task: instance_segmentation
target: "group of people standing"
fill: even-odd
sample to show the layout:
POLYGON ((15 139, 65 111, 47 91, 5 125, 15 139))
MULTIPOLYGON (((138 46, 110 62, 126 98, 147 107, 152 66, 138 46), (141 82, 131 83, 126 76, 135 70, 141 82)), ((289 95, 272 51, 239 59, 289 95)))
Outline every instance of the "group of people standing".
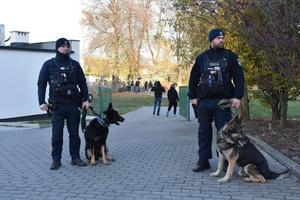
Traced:
MULTIPOLYGON (((199 158, 196 166, 192 171, 199 172, 210 168, 209 159, 212 159, 212 122, 214 121, 218 131, 231 119, 231 109, 227 108, 223 109, 218 106, 219 99, 231 99, 232 107, 239 108, 244 92, 244 79, 243 68, 236 54, 229 50, 224 48, 225 32, 220 29, 214 29, 209 32, 208 39, 211 47, 197 57, 193 66, 190 74, 188 95, 197 112, 199 125, 198 132, 198 154, 199 158)), ((86 166, 86 164, 80 157, 80 145, 79 128, 80 116, 79 107, 90 107, 87 84, 82 68, 78 62, 70 58, 71 48, 69 40, 61 38, 56 41, 55 51, 56 49, 56 57, 48 60, 42 65, 38 80, 38 97, 40 110, 52 112, 52 136, 51 140, 52 146, 52 162, 50 166, 50 170, 56 170, 61 167, 61 160, 63 141, 63 132, 65 121, 69 132, 69 150, 71 158, 71 164, 78 166, 86 166), (45 100, 46 88, 49 84, 49 99, 47 104, 45 100)), ((144 85, 146 90, 154 91, 154 102, 153 115, 160 116, 160 111, 162 96, 165 90, 160 81, 156 81, 151 88, 152 81, 144 85)), ((169 103, 168 109, 166 114, 168 117, 172 106, 176 115, 177 104, 179 97, 174 84, 172 84, 167 95, 169 103)), ((139 88, 140 81, 134 85, 139 88)))

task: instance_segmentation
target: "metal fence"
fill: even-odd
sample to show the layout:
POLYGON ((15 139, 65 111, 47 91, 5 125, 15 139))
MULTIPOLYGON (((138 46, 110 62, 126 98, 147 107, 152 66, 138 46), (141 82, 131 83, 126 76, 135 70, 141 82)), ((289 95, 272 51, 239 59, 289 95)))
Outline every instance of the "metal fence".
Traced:
POLYGON ((100 87, 98 88, 99 104, 99 112, 103 112, 103 111, 107 110, 109 103, 112 102, 112 88, 108 87, 100 87))
POLYGON ((188 90, 188 86, 180 86, 179 89, 179 99, 180 97, 179 106, 179 114, 184 117, 188 119, 186 120, 190 120, 190 108, 189 97, 187 96, 188 90))

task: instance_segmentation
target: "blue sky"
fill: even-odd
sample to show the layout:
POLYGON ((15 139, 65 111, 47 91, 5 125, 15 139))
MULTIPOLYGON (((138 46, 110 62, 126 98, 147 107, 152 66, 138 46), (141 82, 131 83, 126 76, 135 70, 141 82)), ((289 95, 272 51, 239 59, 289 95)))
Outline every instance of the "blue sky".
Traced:
POLYGON ((82 40, 82 32, 80 24, 81 16, 81 0, 0 0, 0 23, 5 25, 6 38, 9 38, 9 31, 26 31, 30 32, 29 39, 29 43, 35 42, 54 41, 62 36, 71 39, 82 40))

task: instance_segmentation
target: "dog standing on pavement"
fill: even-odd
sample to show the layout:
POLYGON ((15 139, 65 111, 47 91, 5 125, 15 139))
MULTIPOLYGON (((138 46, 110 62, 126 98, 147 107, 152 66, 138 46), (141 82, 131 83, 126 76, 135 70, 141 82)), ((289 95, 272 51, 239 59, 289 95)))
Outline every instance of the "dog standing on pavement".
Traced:
MULTIPOLYGON (((115 161, 107 154, 108 150, 106 142, 109 131, 109 125, 114 124, 119 125, 119 122, 123 122, 124 118, 115 110, 113 108, 110 102, 106 111, 105 111, 96 118, 94 118, 86 127, 86 119, 87 109, 83 107, 81 125, 85 140, 86 144, 85 149, 85 154, 87 159, 91 165, 95 165, 97 160, 101 157, 103 164, 108 165, 110 161, 115 161)), ((89 107, 95 115, 96 114, 92 107, 89 107)))
POLYGON ((218 182, 227 182, 231 177, 233 173, 234 168, 236 164, 243 168, 238 174, 244 177, 243 181, 250 182, 264 183, 267 179, 281 179, 286 177, 290 174, 288 169, 281 173, 275 173, 270 170, 266 159, 260 151, 251 143, 249 138, 244 134, 244 131, 241 125, 241 120, 236 112, 236 115, 219 131, 217 141, 217 149, 219 153, 219 157, 218 166, 216 172, 210 174, 210 176, 219 176, 222 171, 225 159, 229 162, 225 177, 218 180, 218 182))

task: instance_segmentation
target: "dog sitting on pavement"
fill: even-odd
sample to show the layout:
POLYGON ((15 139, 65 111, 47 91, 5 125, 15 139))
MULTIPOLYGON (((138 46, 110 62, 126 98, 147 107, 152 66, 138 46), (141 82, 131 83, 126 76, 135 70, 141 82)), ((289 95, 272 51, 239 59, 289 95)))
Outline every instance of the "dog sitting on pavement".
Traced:
POLYGON ((119 122, 123 122, 124 118, 115 110, 113 108, 111 102, 106 110, 100 115, 96 113, 92 107, 90 108, 94 115, 97 115, 98 117, 93 119, 86 127, 86 119, 87 109, 83 107, 82 114, 81 126, 84 134, 85 142, 86 142, 85 151, 86 158, 91 165, 95 165, 97 160, 101 157, 103 165, 108 165, 110 161, 115 161, 108 154, 108 150, 106 142, 109 131, 109 125, 114 124, 119 125, 119 122))
MULTIPOLYGON (((266 181, 266 179, 281 179, 286 177, 290 174, 289 170, 280 173, 276 173, 270 170, 266 159, 263 155, 253 144, 250 140, 244 133, 241 123, 241 118, 239 117, 237 112, 233 118, 219 131, 217 141, 217 148, 219 155, 218 166, 216 172, 210 174, 210 176, 219 176, 222 171, 225 158, 228 162, 228 166, 225 177, 218 180, 220 183, 229 181, 233 173, 234 168, 236 164, 243 169, 238 174, 244 177, 243 180, 247 182, 253 182, 262 183, 266 181)), ((220 101, 220 104, 226 105, 225 101, 220 101)))

